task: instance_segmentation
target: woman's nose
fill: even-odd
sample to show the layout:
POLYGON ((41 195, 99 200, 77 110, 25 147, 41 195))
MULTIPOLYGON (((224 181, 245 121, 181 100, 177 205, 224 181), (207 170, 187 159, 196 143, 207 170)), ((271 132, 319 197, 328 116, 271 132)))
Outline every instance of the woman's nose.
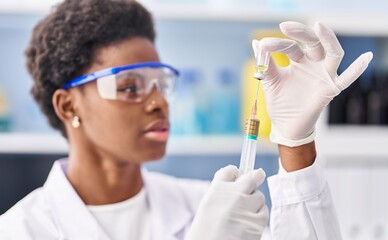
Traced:
POLYGON ((146 101, 146 111, 149 112, 160 111, 164 113, 166 115, 168 115, 168 109, 169 105, 166 99, 161 91, 159 91, 158 87, 155 85, 154 85, 146 101))

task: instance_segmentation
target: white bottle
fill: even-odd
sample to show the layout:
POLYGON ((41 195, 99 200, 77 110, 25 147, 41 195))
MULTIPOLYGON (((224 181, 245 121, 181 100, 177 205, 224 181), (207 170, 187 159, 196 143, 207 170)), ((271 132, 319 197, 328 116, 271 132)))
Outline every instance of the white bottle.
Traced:
POLYGON ((6 132, 10 131, 10 125, 11 125, 9 112, 9 108, 6 97, 4 93, 0 87, 0 132, 6 132))
POLYGON ((178 81, 178 85, 175 94, 174 99, 170 106, 171 118, 171 133, 174 135, 194 135, 201 134, 203 131, 201 124, 200 117, 200 110, 198 104, 198 98, 201 96, 197 96, 197 91, 199 87, 200 81, 199 77, 200 73, 194 69, 187 69, 181 71, 181 75, 178 81))
POLYGON ((211 112, 209 112, 210 124, 209 128, 211 134, 238 134, 241 132, 240 125, 241 127, 240 118, 240 101, 238 81, 236 74, 231 70, 227 68, 222 68, 218 70, 215 81, 215 83, 213 86, 211 97, 211 112))

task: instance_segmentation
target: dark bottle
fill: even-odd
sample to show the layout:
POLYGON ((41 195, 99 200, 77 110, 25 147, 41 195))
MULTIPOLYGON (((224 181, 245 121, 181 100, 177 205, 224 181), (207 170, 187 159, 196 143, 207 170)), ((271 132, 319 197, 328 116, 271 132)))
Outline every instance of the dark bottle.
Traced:
POLYGON ((372 78, 371 79, 371 85, 368 92, 366 97, 367 103, 367 124, 376 125, 378 125, 382 123, 382 100, 381 89, 382 85, 381 74, 373 74, 372 78))
POLYGON ((357 80, 356 81, 356 82, 352 84, 350 90, 349 88, 349 93, 346 100, 346 105, 345 109, 346 115, 346 123, 349 124, 357 124, 357 125, 366 123, 366 107, 365 94, 359 83, 361 81, 357 80))
POLYGON ((379 90, 379 94, 381 99, 381 124, 386 125, 388 125, 388 73, 385 73, 381 79, 381 86, 379 90))
POLYGON ((341 124, 345 124, 346 122, 346 110, 345 112, 346 106, 347 96, 349 95, 350 91, 349 89, 346 89, 337 96, 330 102, 329 109, 329 125, 341 124))

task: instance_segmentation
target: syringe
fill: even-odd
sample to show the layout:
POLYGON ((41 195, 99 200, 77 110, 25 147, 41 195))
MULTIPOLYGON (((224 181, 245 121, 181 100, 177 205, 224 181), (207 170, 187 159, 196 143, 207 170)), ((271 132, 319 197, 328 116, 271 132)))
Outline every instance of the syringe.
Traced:
POLYGON ((241 175, 245 174, 250 171, 254 169, 255 161, 257 146, 257 141, 260 121, 256 118, 257 110, 257 98, 259 87, 259 83, 258 85, 256 95, 252 110, 251 117, 247 118, 246 123, 245 121, 244 139, 239 168, 240 174, 241 175))
MULTIPOLYGON (((245 174, 250 171, 254 169, 255 161, 257 146, 257 141, 259 129, 260 121, 256 118, 257 110, 257 101, 259 89, 259 81, 258 84, 256 94, 251 114, 251 117, 247 118, 246 123, 245 121, 244 139, 239 169, 240 175, 245 174)), ((263 50, 259 48, 259 43, 257 40, 253 40, 252 43, 255 55, 255 60, 256 70, 254 76, 255 79, 259 80, 263 80, 268 69, 269 64, 270 60, 270 53, 263 50)))

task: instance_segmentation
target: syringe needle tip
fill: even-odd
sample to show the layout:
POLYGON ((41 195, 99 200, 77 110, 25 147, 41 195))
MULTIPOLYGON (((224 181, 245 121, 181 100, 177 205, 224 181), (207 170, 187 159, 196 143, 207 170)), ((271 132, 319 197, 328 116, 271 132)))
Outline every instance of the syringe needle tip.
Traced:
POLYGON ((254 104, 252 108, 252 114, 251 112, 252 116, 256 116, 257 112, 257 99, 256 101, 255 99, 254 104))
POLYGON ((255 96, 256 101, 257 101, 259 90, 260 83, 258 82, 256 93, 256 98, 255 96))
POLYGON ((257 113, 257 103, 259 88, 259 84, 258 84, 255 98, 251 113, 252 117, 255 117, 257 113))

